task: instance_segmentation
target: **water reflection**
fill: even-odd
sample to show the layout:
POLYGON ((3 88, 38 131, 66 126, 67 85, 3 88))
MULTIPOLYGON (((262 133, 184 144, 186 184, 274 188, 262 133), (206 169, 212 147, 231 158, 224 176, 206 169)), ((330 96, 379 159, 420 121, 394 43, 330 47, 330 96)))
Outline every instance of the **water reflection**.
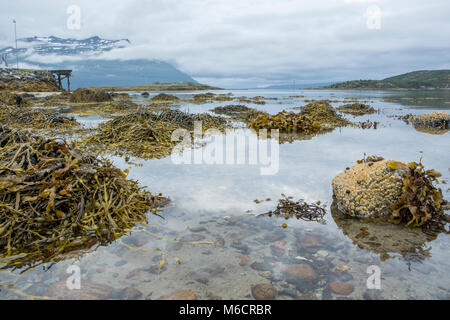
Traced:
POLYGON ((407 261, 420 261, 431 257, 431 247, 429 243, 437 239, 438 233, 425 234, 421 228, 410 228, 403 225, 396 225, 388 222, 376 221, 370 222, 345 216, 337 207, 336 200, 331 206, 331 214, 336 224, 351 241, 355 245, 362 249, 372 252, 380 256, 382 261, 395 257, 399 254, 407 261))
MULTIPOLYGON (((335 175, 363 157, 364 153, 381 155, 388 159, 414 161, 423 155, 425 166, 444 173, 443 180, 450 180, 448 145, 449 134, 435 135, 420 132, 400 121, 385 117, 399 112, 420 113, 450 108, 445 99, 424 99, 419 108, 409 109, 409 99, 385 103, 385 99, 415 95, 419 92, 315 91, 254 91, 234 91, 235 96, 266 96, 279 99, 255 107, 273 114, 289 107, 304 105, 304 99, 328 99, 341 100, 352 97, 373 101, 371 105, 380 110, 377 114, 356 118, 356 121, 378 121, 383 124, 376 130, 363 130, 352 127, 340 128, 309 140, 304 137, 286 137, 286 143, 280 145, 280 170, 275 176, 261 176, 258 166, 244 165, 175 165, 170 158, 144 161, 133 158, 134 165, 119 157, 111 157, 115 165, 123 169, 130 168, 130 177, 153 191, 170 197, 174 202, 163 214, 165 218, 151 217, 149 226, 141 227, 107 247, 100 247, 57 263, 49 269, 37 268, 18 278, 19 269, 13 273, 0 271, 1 298, 61 297, 66 298, 124 298, 132 296, 132 287, 142 293, 134 296, 143 299, 155 299, 179 289, 194 292, 200 300, 216 296, 228 299, 252 299, 251 285, 270 282, 276 287, 279 299, 297 298, 302 295, 314 295, 320 298, 330 298, 326 290, 330 281, 350 282, 356 289, 349 297, 360 299, 364 296, 367 266, 375 264, 383 268, 383 298, 421 298, 428 299, 448 297, 449 279, 445 276, 450 269, 448 250, 450 244, 448 235, 443 234, 433 237, 415 229, 383 224, 369 224, 356 220, 341 219, 333 210, 324 216, 326 224, 289 219, 287 229, 280 228, 284 219, 258 218, 247 213, 257 215, 273 209, 281 193, 313 203, 320 199, 324 203, 332 203, 331 181, 335 175), (308 287, 286 278, 283 269, 285 265, 306 263, 315 270, 317 277, 308 287), (86 285, 84 291, 74 293, 65 289, 66 268, 73 263, 80 265, 86 285), (257 205, 254 199, 273 199, 257 205), (412 265, 410 272, 403 259, 412 265), (164 265, 160 265, 164 255, 164 265), (393 256, 402 259, 389 259, 393 256)), ((200 105, 181 103, 180 109, 192 112, 204 112, 218 105, 227 105, 231 102, 215 102, 210 104, 200 105)), ((175 93, 182 99, 189 99, 194 92, 175 93)), ((98 118, 89 118, 88 126, 95 127, 98 118)), ((443 185, 444 198, 449 198, 450 190, 443 185)), ((426 96, 438 93, 426 91, 426 96)))

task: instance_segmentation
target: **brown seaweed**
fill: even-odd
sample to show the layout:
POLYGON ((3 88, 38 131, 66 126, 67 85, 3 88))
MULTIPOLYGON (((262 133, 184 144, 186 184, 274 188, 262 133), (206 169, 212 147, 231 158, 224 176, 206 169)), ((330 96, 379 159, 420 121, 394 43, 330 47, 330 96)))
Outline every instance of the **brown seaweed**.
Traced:
POLYGON ((63 255, 82 248, 89 248, 96 244, 105 245, 117 239, 139 223, 147 224, 147 212, 158 214, 157 204, 160 196, 155 196, 139 187, 138 182, 126 178, 128 174, 113 166, 108 160, 80 154, 76 147, 61 139, 48 139, 41 137, 35 137, 3 127, 0 131, 1 146, 0 155, 0 254, 6 258, 2 259, 6 268, 12 267, 16 268, 41 262, 55 261, 63 255))
POLYGON ((282 193, 282 198, 278 200, 278 203, 276 208, 258 216, 272 216, 281 217, 287 220, 294 217, 297 219, 308 221, 315 221, 321 223, 325 223, 324 217, 326 213, 325 206, 320 204, 320 201, 310 204, 301 199, 297 201, 293 201, 292 197, 288 197, 282 193))

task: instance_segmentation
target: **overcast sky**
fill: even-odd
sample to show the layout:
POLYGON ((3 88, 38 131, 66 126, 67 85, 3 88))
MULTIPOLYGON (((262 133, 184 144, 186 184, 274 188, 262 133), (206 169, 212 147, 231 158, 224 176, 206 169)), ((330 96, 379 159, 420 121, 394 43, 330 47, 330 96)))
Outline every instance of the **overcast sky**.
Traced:
POLYGON ((379 79, 389 76, 420 69, 450 69, 450 0, 393 0, 389 1, 353 0, 154 0, 147 1, 127 0, 42 0, 36 1, 14 0, 3 2, 0 14, 0 42, 2 46, 13 45, 14 35, 13 17, 17 21, 18 37, 55 35, 80 39, 96 35, 109 39, 128 38, 132 44, 129 48, 108 53, 105 58, 131 59, 136 58, 160 59, 171 63, 200 82, 229 87, 236 87, 269 84, 290 83, 295 80, 299 83, 325 82, 358 79, 379 79), (81 24, 79 29, 69 29, 67 9, 71 5, 77 5, 81 11, 81 24))

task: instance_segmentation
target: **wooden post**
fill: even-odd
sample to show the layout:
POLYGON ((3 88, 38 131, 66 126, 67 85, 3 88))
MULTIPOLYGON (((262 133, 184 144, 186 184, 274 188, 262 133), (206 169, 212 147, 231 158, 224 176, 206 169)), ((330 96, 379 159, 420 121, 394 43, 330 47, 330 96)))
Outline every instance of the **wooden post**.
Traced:
POLYGON ((58 73, 58 80, 59 88, 62 89, 61 74, 58 73))
POLYGON ((67 75, 67 81, 68 89, 68 93, 70 93, 70 75, 67 75))

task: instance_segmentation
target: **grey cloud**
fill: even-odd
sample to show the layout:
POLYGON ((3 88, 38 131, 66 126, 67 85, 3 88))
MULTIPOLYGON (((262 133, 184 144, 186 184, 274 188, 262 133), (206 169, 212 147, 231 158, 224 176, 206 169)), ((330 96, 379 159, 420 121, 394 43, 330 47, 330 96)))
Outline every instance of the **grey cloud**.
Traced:
POLYGON ((450 21, 448 15, 450 4, 447 0, 423 1, 418 0, 370 1, 320 0, 316 1, 286 0, 181 0, 125 1, 59 0, 23 1, 9 2, 0 14, 0 44, 12 43, 12 18, 17 18, 19 36, 48 35, 81 38, 97 35, 109 39, 128 38, 132 41, 132 47, 108 53, 103 57, 126 59, 137 58, 158 59, 169 61, 198 80, 217 85, 238 86, 249 86, 296 81, 301 82, 324 82, 366 78, 381 78, 418 69, 449 68, 450 21), (67 30, 66 25, 66 7, 72 4, 80 5, 82 15, 82 26, 80 30, 67 30), (380 30, 369 30, 366 25, 367 19, 364 15, 369 5, 377 5, 382 11, 380 30))

